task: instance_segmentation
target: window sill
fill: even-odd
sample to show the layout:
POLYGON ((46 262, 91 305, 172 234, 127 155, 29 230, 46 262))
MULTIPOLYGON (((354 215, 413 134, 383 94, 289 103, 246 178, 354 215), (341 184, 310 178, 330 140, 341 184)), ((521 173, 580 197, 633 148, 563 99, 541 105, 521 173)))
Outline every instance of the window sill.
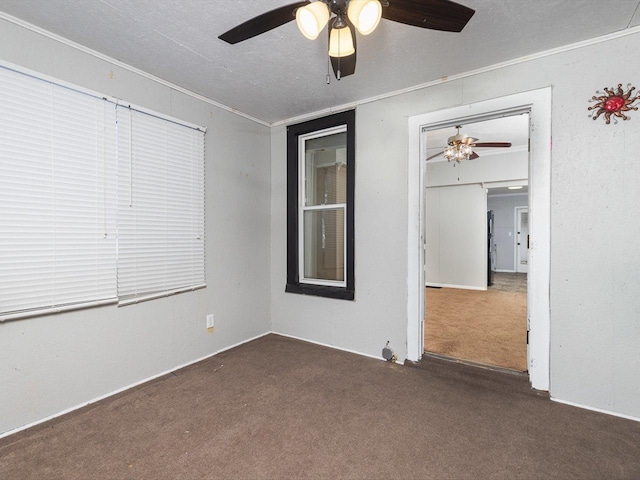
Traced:
POLYGON ((295 284, 287 283, 286 285, 285 292, 299 294, 346 300, 354 300, 355 296, 355 291, 342 287, 323 286, 319 285, 301 284, 297 283, 295 284))

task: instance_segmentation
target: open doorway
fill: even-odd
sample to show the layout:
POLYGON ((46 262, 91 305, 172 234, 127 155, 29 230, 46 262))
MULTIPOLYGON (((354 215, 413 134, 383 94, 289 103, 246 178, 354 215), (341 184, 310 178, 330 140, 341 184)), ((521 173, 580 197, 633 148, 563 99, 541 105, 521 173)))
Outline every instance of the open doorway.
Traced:
POLYGON ((522 371, 527 371, 527 292, 526 269, 528 261, 528 224, 529 114, 525 112, 461 125, 453 124, 425 130, 427 159, 425 187, 425 307, 424 340, 425 352, 464 361, 522 371), (447 161, 442 153, 452 138, 469 138, 473 150, 468 159, 447 161))
POLYGON ((431 129, 512 114, 529 112, 530 118, 529 207, 530 244, 527 285, 528 331, 527 363, 529 380, 532 388, 548 392, 550 381, 550 340, 551 336, 549 294, 550 270, 551 145, 551 86, 539 89, 507 95, 416 115, 409 118, 407 164, 408 180, 407 215, 407 361, 419 361, 423 356, 425 305, 425 264, 424 259, 426 202, 425 193, 425 179, 427 151, 425 132, 431 129))

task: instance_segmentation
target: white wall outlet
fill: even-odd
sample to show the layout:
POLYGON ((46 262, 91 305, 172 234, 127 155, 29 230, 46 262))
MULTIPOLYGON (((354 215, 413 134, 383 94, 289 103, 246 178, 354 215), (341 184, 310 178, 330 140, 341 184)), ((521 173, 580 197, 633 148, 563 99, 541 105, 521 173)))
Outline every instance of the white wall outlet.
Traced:
POLYGON ((214 328, 214 315, 212 314, 208 314, 206 317, 206 327, 207 329, 212 328, 214 328))

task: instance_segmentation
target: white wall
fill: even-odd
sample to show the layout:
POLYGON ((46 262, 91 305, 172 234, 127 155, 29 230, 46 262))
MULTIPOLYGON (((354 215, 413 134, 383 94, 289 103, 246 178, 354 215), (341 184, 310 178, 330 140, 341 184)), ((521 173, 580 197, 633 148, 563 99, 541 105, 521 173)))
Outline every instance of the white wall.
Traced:
POLYGON ((427 163, 426 172, 426 187, 438 186, 519 180, 526 180, 528 176, 528 152, 521 150, 512 151, 506 150, 497 154, 483 155, 479 159, 458 164, 454 162, 438 161, 431 161, 427 163))
POLYGON ((631 61, 640 46, 639 33, 515 64, 359 106, 356 117, 356 302, 346 302, 284 293, 286 256, 286 168, 285 127, 272 129, 272 316, 273 330, 377 356, 388 339, 402 360, 406 356, 407 270, 407 117, 548 86, 553 86, 552 128, 553 136, 551 203, 551 277, 550 281, 551 323, 550 393, 555 399, 640 418, 640 294, 640 250, 631 248, 640 236, 640 225, 630 207, 640 198, 640 162, 620 160, 634 158, 640 147, 638 128, 640 113, 630 112, 631 121, 606 126, 601 118, 594 122, 588 116, 589 98, 604 87, 637 82, 640 77, 640 63, 631 61))
POLYGON ((426 172, 426 198, 425 267, 426 285, 431 286, 446 286, 456 288, 487 289, 486 195, 484 183, 499 182, 527 179, 528 175, 528 151, 505 151, 498 154, 484 155, 473 161, 459 163, 442 161, 432 161, 427 163, 426 172))
POLYGON ((486 196, 485 189, 479 184, 462 185, 427 188, 426 197, 425 278, 427 286, 441 286, 484 290, 487 286, 486 196))
POLYGON ((494 211, 494 223, 492 249, 495 245, 496 259, 496 270, 501 271, 515 272, 515 240, 516 236, 515 213, 515 207, 519 206, 526 207, 528 204, 528 199, 526 194, 501 195, 493 196, 489 194, 487 200, 487 208, 494 211))
POLYGON ((391 140, 388 144, 372 144, 360 133, 379 129, 378 116, 370 120, 360 107, 356 113, 356 152, 358 156, 355 199, 355 273, 356 295, 355 301, 340 300, 285 293, 286 271, 286 127, 280 126, 272 128, 272 327, 274 331, 341 348, 379 357, 386 341, 390 341, 390 346, 401 353, 405 350, 406 285, 404 290, 397 286, 406 284, 406 274, 397 267, 406 262, 406 250, 394 247, 398 234, 406 230, 406 219, 400 214, 406 201, 406 192, 396 187, 406 179, 406 163, 401 134, 402 124, 391 127, 401 129, 393 133, 385 128, 378 131, 378 138, 391 140))
POLYGON ((110 306, 0 323, 0 434, 37 421, 266 332, 270 331, 270 263, 269 259, 270 133, 268 128, 174 90, 164 85, 7 22, 0 20, 0 60, 18 65, 206 127, 206 255, 207 289, 124 307, 110 306), (216 326, 212 334, 205 329, 205 314, 215 312, 216 326))

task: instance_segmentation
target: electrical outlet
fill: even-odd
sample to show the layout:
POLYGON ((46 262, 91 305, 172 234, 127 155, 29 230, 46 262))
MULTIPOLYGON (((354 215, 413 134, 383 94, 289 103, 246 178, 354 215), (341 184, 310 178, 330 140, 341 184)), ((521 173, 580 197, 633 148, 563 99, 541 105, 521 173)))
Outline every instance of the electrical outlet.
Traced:
POLYGON ((206 327, 207 329, 212 328, 214 328, 214 315, 212 314, 208 314, 206 317, 206 327))

